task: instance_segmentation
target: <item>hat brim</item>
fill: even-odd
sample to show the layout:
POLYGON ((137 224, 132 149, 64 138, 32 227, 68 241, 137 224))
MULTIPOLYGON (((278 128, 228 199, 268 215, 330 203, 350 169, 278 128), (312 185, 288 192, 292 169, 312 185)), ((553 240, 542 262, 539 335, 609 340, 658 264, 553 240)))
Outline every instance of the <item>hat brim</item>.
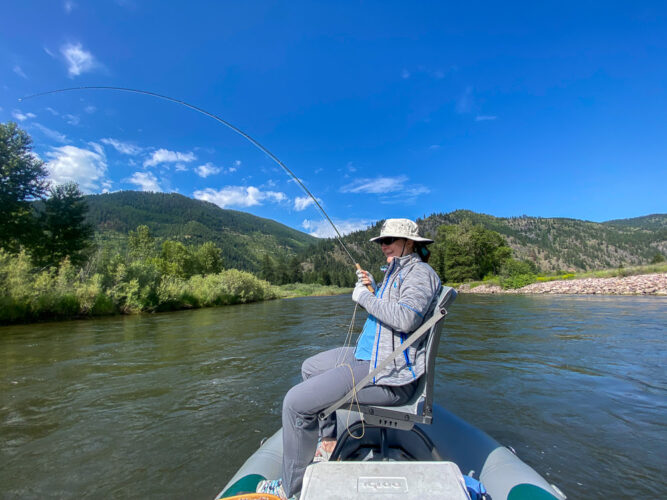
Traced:
POLYGON ((387 237, 392 237, 412 240, 413 241, 428 244, 434 243, 434 240, 426 238, 418 237, 407 237, 403 235, 395 234, 383 234, 383 235, 369 239, 370 242, 377 242, 377 241, 387 237))

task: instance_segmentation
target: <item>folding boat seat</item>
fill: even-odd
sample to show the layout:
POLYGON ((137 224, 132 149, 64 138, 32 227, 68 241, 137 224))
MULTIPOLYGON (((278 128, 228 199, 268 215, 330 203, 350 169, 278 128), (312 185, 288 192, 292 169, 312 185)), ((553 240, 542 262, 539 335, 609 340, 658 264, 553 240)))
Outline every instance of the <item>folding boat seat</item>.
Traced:
POLYGON ((419 335, 419 329, 412 334, 421 336, 426 334, 425 373, 420 378, 414 394, 408 402, 400 406, 386 406, 360 405, 358 409, 367 424, 382 427, 406 430, 412 429, 415 423, 424 424, 431 424, 433 416, 433 409, 435 366, 438 348, 442 331, 442 323, 447 313, 447 309, 457 296, 457 292, 452 287, 442 287, 437 300, 437 305, 430 317, 425 318, 424 325, 431 317, 435 316, 435 323, 423 333, 419 335))
MULTIPOLYGON (((457 292, 452 287, 443 287, 438 295, 436 306, 419 328, 408 337, 404 343, 387 358, 381 361, 375 370, 356 384, 352 390, 337 402, 322 413, 320 417, 326 417, 351 401, 355 393, 367 384, 381 369, 403 353, 410 345, 417 344, 426 336, 425 365, 425 372, 420 379, 414 394, 408 402, 400 406, 389 406, 359 405, 357 410, 366 424, 384 429, 412 430, 415 424, 431 424, 433 416, 433 394, 436 358, 441 335, 442 321, 447 314, 447 309, 457 296, 457 292)), ((355 410, 358 405, 354 404, 355 410)))

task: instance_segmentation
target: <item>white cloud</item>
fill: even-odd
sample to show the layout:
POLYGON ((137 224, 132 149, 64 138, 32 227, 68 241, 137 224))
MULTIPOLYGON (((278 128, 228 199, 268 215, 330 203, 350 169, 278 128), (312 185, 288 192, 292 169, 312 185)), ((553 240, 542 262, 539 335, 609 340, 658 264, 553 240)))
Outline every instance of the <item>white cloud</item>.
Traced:
POLYGON ((294 201, 294 209, 297 211, 303 211, 309 206, 314 204, 314 200, 310 197, 308 196, 304 196, 306 197, 296 197, 294 201))
POLYGON ((142 148, 126 142, 121 141, 111 138, 104 138, 100 140, 104 144, 111 146, 115 149, 122 154, 133 156, 139 155, 142 151, 142 148))
POLYGON ((409 79, 411 75, 409 71, 407 69, 403 69, 401 75, 402 78, 405 79, 409 79))
POLYGON ((46 107, 48 108, 44 108, 48 111, 54 116, 59 116, 59 112, 54 109, 50 107, 46 107))
POLYGON ((457 101, 456 108, 457 113, 462 114, 468 113, 472 111, 474 104, 473 88, 469 85, 457 101))
POLYGON ((489 121, 496 120, 497 118, 497 116, 489 115, 478 115, 480 116, 476 116, 475 121, 489 121))
POLYGON ((221 168, 217 167, 208 161, 206 164, 198 166, 194 169, 197 174, 198 175, 203 178, 220 173, 221 168))
POLYGON ((70 77, 78 76, 83 73, 90 71, 95 68, 98 64, 93 55, 84 49, 80 43, 73 44, 69 43, 61 47, 60 51, 67 63, 68 67, 68 73, 70 77))
MULTIPOLYGON (((336 233, 329 222, 325 220, 313 220, 305 219, 301 225, 310 235, 320 238, 328 238, 335 237, 336 233)), ((334 220, 334 222, 339 231, 343 235, 356 231, 366 229, 377 221, 372 220, 354 219, 350 219, 348 220, 334 220)))
POLYGON ((16 65, 15 65, 13 69, 14 73, 23 78, 26 79, 28 78, 20 66, 16 65))
POLYGON ((187 171, 188 169, 185 165, 178 163, 180 164, 176 164, 174 168, 176 172, 187 171))
POLYGON ((83 192, 90 193, 99 190, 101 184, 104 188, 109 186, 109 182, 105 177, 107 169, 106 157, 98 144, 90 143, 91 150, 79 148, 70 145, 54 148, 46 154, 48 160, 46 167, 49 172, 49 177, 56 185, 71 181, 76 182, 83 192))
POLYGON ((232 173, 236 172, 241 165, 243 163, 239 160, 237 160, 234 162, 234 166, 229 168, 227 172, 232 173))
POLYGON ((34 123, 33 126, 39 130, 48 138, 57 142, 64 143, 69 142, 66 135, 46 127, 39 123, 34 123))
POLYGON ((21 122, 22 122, 30 118, 36 118, 36 115, 32 113, 28 112, 29 113, 23 113, 19 110, 13 110, 12 112, 12 116, 17 120, 21 122))
POLYGON ((64 3, 63 7, 66 13, 68 14, 76 7, 76 3, 70 0, 66 0, 64 3))
POLYGON ((232 207, 247 207, 261 205, 266 201, 271 202, 281 202, 287 199, 286 195, 282 192, 266 191, 262 191, 256 187, 252 186, 226 186, 217 191, 211 188, 207 188, 203 190, 198 190, 193 193, 194 198, 205 201, 211 202, 223 208, 232 207))
POLYGON ((57 56, 47 47, 43 47, 44 51, 51 57, 54 58, 57 56))
POLYGON ((140 187, 142 191, 161 192, 163 191, 159 184, 158 180, 154 174, 150 172, 135 172, 127 181, 140 187))
POLYGON ((151 166, 155 166, 161 163, 172 163, 183 162, 187 163, 196 160, 196 156, 192 152, 184 153, 166 150, 161 148, 153 152, 151 158, 144 161, 144 166, 150 167, 151 166))
POLYGON ((78 125, 80 122, 80 117, 77 115, 67 114, 63 115, 63 116, 67 123, 71 125, 78 125))
POLYGON ((91 114, 95 112, 97 108, 96 107, 92 105, 89 105, 85 107, 84 110, 86 113, 91 114))
POLYGON ((404 203, 409 204, 414 203, 418 195, 429 193, 429 188, 417 184, 413 185, 407 184, 408 179, 407 176, 399 176, 395 177, 379 177, 372 179, 359 179, 352 183, 342 187, 340 191, 344 193, 363 194, 379 194, 380 202, 386 204, 404 203))
POLYGON ((358 179, 352 183, 342 187, 341 191, 345 193, 352 193, 359 194, 363 193, 372 194, 382 194, 394 192, 404 189, 405 184, 408 180, 407 176, 400 176, 396 177, 377 177, 373 179, 358 179))
POLYGON ((431 150, 437 150, 441 148, 441 146, 437 144, 432 144, 434 145, 430 145, 428 149, 431 150))

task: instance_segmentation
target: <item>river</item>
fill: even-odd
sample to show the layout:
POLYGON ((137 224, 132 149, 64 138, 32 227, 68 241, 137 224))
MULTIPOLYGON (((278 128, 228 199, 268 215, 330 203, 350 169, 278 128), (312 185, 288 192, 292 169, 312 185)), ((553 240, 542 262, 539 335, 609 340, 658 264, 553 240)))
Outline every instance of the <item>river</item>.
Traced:
MULTIPOLYGON (((280 426, 281 397, 299 378, 300 362, 308 356, 342 343, 354 308, 348 296, 295 299, 191 311, 0 328, 0 493, 3 498, 212 498, 257 446, 280 426)), ((656 297, 526 296, 460 296, 446 321, 436 375, 436 401, 515 449, 519 456, 573 499, 661 497, 667 493, 667 482, 663 474, 667 459, 667 357, 666 352, 667 298, 656 297)))

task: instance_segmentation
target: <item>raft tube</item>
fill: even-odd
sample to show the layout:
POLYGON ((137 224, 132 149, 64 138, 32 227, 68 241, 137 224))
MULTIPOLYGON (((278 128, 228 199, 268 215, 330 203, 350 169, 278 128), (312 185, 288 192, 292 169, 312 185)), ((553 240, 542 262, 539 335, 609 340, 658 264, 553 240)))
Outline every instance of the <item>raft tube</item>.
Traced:
MULTIPOLYGON (((565 495, 556 487, 548 483, 545 479, 507 448, 501 445, 487 434, 438 405, 434 405, 433 425, 416 425, 414 431, 386 430, 386 446, 394 455, 391 460, 427 461, 438 460, 454 462, 464 474, 470 475, 482 482, 491 500, 565 500, 565 495)), ((218 495, 216 500, 253 491, 260 480, 279 478, 282 473, 282 429, 261 444, 259 448, 241 467, 218 495)), ((366 426, 363 440, 345 439, 347 432, 345 425, 350 424, 351 431, 354 426, 350 421, 359 421, 359 414, 339 410, 337 414, 339 434, 338 445, 333 457, 344 461, 369 460, 367 450, 377 450, 380 439, 380 429, 366 426)))

